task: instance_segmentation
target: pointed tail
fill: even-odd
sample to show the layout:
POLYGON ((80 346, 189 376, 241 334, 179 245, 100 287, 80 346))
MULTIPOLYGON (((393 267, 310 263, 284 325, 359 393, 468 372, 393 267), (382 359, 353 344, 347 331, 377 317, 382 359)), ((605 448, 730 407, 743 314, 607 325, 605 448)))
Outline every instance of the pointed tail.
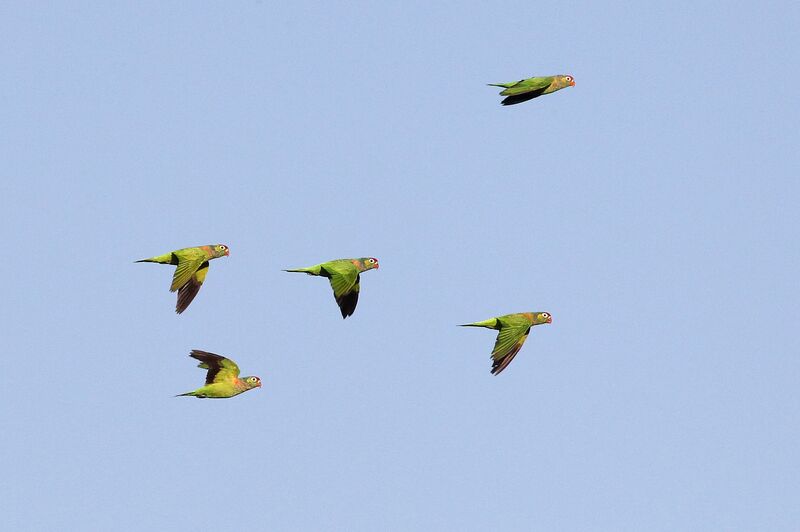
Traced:
POLYGON ((321 272, 320 266, 313 266, 306 268, 288 269, 282 270, 286 272, 305 273, 309 275, 319 276, 321 272))
POLYGON ((482 327, 494 329, 497 325, 497 318, 490 318, 490 319, 482 321, 472 323, 464 324, 458 326, 471 327, 482 327))
POLYGON ((140 260, 134 261, 136 263, 144 262, 148 262, 164 264, 177 264, 178 262, 173 255, 174 254, 170 252, 162 255, 140 260))
POLYGON ((504 88, 509 88, 514 84, 512 83, 488 83, 487 86, 494 86, 504 88))

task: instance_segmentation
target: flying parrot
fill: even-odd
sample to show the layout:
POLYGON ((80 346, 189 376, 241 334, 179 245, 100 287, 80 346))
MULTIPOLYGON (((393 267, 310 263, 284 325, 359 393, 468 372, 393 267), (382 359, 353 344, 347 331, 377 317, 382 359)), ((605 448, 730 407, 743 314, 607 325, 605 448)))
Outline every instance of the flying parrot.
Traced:
POLYGON ((283 271, 305 273, 309 275, 325 277, 329 279, 335 298, 344 319, 353 314, 357 304, 360 288, 360 274, 366 271, 379 268, 378 258, 359 258, 357 259, 337 259, 306 268, 290 269, 283 271))
POLYGON ((497 337, 492 353, 493 363, 491 373, 496 376, 507 367, 519 351, 526 339, 532 326, 552 323, 552 316, 547 312, 527 312, 506 315, 478 322, 466 324, 460 326, 483 327, 500 331, 497 337))
POLYGON ((262 387, 261 380, 258 376, 250 376, 239 379, 240 370, 234 361, 222 356, 199 350, 192 350, 189 356, 201 361, 198 367, 208 370, 206 378, 205 385, 193 391, 175 396, 193 396, 199 398, 229 398, 255 388, 262 387))
POLYGON ((500 103, 503 105, 512 105, 524 102, 542 95, 551 93, 570 86, 575 86, 574 78, 570 75, 554 75, 556 76, 536 77, 525 79, 515 82, 495 84, 487 84, 490 86, 495 86, 505 88, 499 94, 507 97, 500 103))
POLYGON ((147 259, 138 260, 134 262, 151 262, 155 263, 177 265, 170 288, 171 292, 179 291, 176 306, 176 313, 180 314, 188 307, 197 294, 205 279, 209 266, 209 260, 229 255, 229 247, 223 244, 217 244, 181 249, 147 259))

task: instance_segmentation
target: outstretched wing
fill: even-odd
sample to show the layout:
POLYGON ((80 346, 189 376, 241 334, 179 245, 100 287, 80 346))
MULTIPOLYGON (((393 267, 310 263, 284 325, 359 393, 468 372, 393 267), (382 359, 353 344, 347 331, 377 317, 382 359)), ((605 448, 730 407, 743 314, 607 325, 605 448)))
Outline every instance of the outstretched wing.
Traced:
POLYGON ((353 314, 357 304, 360 287, 360 277, 358 269, 351 263, 343 261, 325 264, 322 268, 322 274, 329 278, 331 286, 333 290, 335 299, 340 309, 343 319, 353 314))
POLYGON ((214 383, 224 382, 234 380, 238 378, 240 371, 235 362, 225 357, 212 353, 199 350, 192 350, 190 356, 202 362, 197 366, 208 370, 205 383, 206 385, 214 383))
POLYGON ((189 279, 186 283, 179 287, 176 308, 176 313, 180 314, 188 307, 197 294, 205 279, 209 266, 209 261, 204 261, 193 275, 189 279))
POLYGON ((503 371, 510 363, 519 351, 527 338, 532 323, 526 322, 522 323, 502 324, 501 328, 492 352, 493 363, 491 373, 496 375, 503 371))
POLYGON ((170 289, 172 292, 176 291, 188 282, 201 266, 208 258, 204 252, 198 248, 189 248, 173 252, 174 256, 179 260, 175 271, 170 289))
MULTIPOLYGON (((340 309, 343 319, 353 314, 357 305, 360 288, 360 275, 357 274, 355 284, 346 292, 339 296, 336 295, 336 288, 334 288, 334 293, 336 301, 340 309)), ((333 277, 330 281, 333 287, 333 277)))

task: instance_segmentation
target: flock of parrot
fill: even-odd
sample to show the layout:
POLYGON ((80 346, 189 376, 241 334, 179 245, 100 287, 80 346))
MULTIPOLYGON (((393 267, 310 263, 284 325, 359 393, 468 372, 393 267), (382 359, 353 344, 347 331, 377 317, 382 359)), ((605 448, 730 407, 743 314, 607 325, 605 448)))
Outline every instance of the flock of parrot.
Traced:
MULTIPOLYGON (((134 262, 149 262, 176 266, 170 288, 171 292, 177 292, 176 313, 182 314, 195 298, 205 280, 211 260, 229 256, 230 248, 222 243, 181 249, 134 262)), ((499 331, 491 354, 492 362, 491 374, 498 375, 509 365, 524 343, 533 326, 552 323, 552 316, 547 312, 522 312, 495 317, 482 321, 460 325, 466 327, 483 327, 499 331)), ((378 259, 373 257, 347 259, 336 259, 305 268, 287 269, 283 271, 324 277, 329 280, 335 300, 344 319, 353 315, 357 305, 360 289, 360 274, 379 267, 378 259)), ((205 384, 196 390, 177 395, 201 398, 229 398, 262 386, 261 379, 256 376, 240 377, 240 370, 235 362, 223 356, 200 350, 192 350, 189 356, 199 361, 198 367, 207 370, 205 384)), ((575 85, 572 75, 556 75, 523 79, 517 82, 490 84, 505 89, 499 93, 506 98, 500 103, 505 106, 516 104, 575 85)))

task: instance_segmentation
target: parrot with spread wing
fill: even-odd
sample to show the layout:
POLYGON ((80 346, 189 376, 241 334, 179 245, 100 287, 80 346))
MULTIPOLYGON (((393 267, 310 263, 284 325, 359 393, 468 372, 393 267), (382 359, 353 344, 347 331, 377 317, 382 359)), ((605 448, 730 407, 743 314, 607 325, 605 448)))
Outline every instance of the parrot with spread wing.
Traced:
POLYGON ((542 324, 552 324, 552 316, 547 312, 526 312, 506 315, 478 322, 461 325, 472 327, 482 327, 499 330, 497 338, 491 355, 493 362, 491 373, 496 376, 507 367, 519 351, 527 338, 531 327, 542 324))
POLYGON ((337 259, 306 268, 288 269, 283 271, 305 273, 309 275, 325 277, 329 279, 335 298, 344 319, 353 314, 357 304, 360 288, 360 274, 366 271, 379 268, 378 258, 360 258, 356 259, 337 259))
POLYGON ((192 350, 190 356, 200 361, 199 368, 208 369, 205 385, 193 391, 175 396, 193 396, 199 398, 229 398, 255 388, 262 387, 261 380, 258 376, 251 376, 239 378, 240 371, 236 363, 225 357, 216 354, 198 350, 192 350))
POLYGON ((554 75, 556 76, 536 77, 521 80, 516 82, 493 84, 487 85, 505 88, 499 94, 507 97, 500 103, 503 105, 512 105, 524 102, 542 95, 548 94, 562 89, 568 87, 575 86, 574 78, 570 75, 554 75))
POLYGON ((179 291, 176 306, 176 313, 180 314, 188 307, 197 294, 205 279, 209 266, 209 261, 224 256, 229 256, 229 247, 223 244, 215 244, 181 249, 147 259, 143 259, 135 262, 150 262, 162 264, 177 265, 170 288, 171 292, 179 291))

